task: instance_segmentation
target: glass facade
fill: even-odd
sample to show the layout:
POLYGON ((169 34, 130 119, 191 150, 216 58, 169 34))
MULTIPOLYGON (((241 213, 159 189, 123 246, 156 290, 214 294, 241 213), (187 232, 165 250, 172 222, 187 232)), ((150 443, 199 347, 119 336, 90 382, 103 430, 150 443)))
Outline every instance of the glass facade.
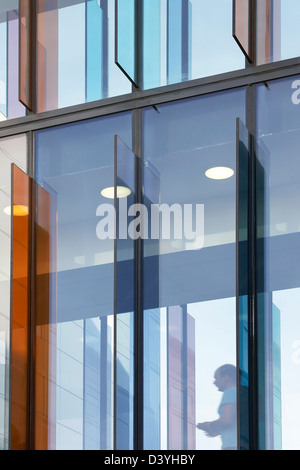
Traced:
POLYGON ((298 168, 300 84, 297 19, 300 13, 299 2, 274 0, 133 0, 8 0, 0 6, 0 316, 0 449, 19 450, 185 451, 218 450, 298 450, 300 341, 298 333, 299 268, 298 168))
MULTIPOLYGON (((145 448, 152 448, 156 436, 156 447, 167 449, 218 449, 222 447, 236 447, 236 434, 229 438, 236 428, 236 410, 232 416, 232 429, 226 430, 213 439, 196 427, 197 423, 217 420, 219 402, 222 397, 213 383, 215 371, 229 363, 234 371, 236 366, 235 252, 236 228, 236 118, 245 119, 245 89, 234 91, 160 106, 144 110, 144 158, 147 170, 152 172, 155 177, 145 179, 145 194, 156 196, 161 214, 161 231, 158 241, 150 237, 145 244, 144 302, 145 344, 149 335, 152 343, 145 350, 145 376, 151 373, 152 416, 157 413, 155 437, 153 424, 150 435, 145 431, 145 448), (211 178, 209 171, 220 167, 228 168, 231 176, 225 179, 211 178), (170 237, 164 232, 171 219, 170 237)), ((236 405, 236 385, 234 381, 229 392, 232 396, 232 404, 236 405)), ((145 418, 145 429, 151 424, 145 418)), ((145 386, 147 396, 151 392, 145 386)), ((152 223, 155 215, 151 213, 152 223)))
MULTIPOLYGON (((9 445, 9 399, 10 337, 10 314, 11 292, 10 284, 12 276, 11 267, 11 229, 12 221, 11 200, 12 196, 11 173, 11 167, 13 163, 24 171, 27 169, 27 148, 26 135, 19 135, 13 137, 0 139, 1 164, 1 184, 0 188, 1 208, 0 230, 1 244, 0 242, 1 250, 0 261, 1 265, 0 272, 1 279, 0 283, 1 295, 0 294, 1 302, 0 314, 1 324, 1 350, 0 354, 1 360, 1 380, 0 403, 1 408, 0 415, 0 444, 2 449, 7 449, 9 445)), ((19 200, 15 205, 13 216, 16 224, 26 218, 26 203, 21 205, 19 200), (20 211, 20 215, 18 215, 18 207, 20 211)), ((14 275, 15 285, 20 286, 19 295, 23 288, 18 283, 19 276, 15 271, 14 275)), ((21 247, 21 242, 15 239, 14 242, 16 248, 21 247)))
POLYGON ((0 74, 0 84, 1 88, 0 103, 1 121, 12 118, 20 117, 26 115, 26 109, 23 104, 19 100, 19 68, 20 64, 19 59, 19 17, 18 0, 11 2, 3 2, 0 8, 0 15, 1 47, 0 53, 1 57, 0 74))
POLYGON ((299 77, 293 77, 285 80, 275 81, 269 84, 269 88, 259 86, 257 92, 257 131, 259 178, 258 188, 260 195, 258 201, 260 206, 257 210, 263 210, 258 220, 258 247, 260 260, 259 311, 261 318, 261 350, 260 380, 265 399, 260 411, 261 417, 265 424, 262 428, 260 438, 265 448, 285 449, 289 450, 299 448, 296 438, 298 430, 298 409, 297 402, 299 397, 298 356, 299 351, 297 306, 299 291, 299 285, 297 261, 299 225, 297 210, 299 195, 298 166, 299 118, 298 93, 299 77), (280 116, 275 110, 281 109, 280 116), (285 155, 282 161, 283 151, 285 155))
MULTIPOLYGON (((114 361, 118 359, 118 375, 119 393, 130 391, 126 385, 132 375, 129 367, 130 349, 127 343, 131 337, 125 332, 130 331, 130 320, 125 312, 118 321, 117 354, 114 345, 114 239, 103 239, 101 225, 106 207, 114 208, 106 197, 101 195, 102 190, 114 187, 114 132, 131 146, 131 114, 127 113, 111 117, 41 131, 36 134, 36 181, 50 196, 50 262, 52 267, 49 282, 49 322, 55 325, 55 345, 52 359, 54 364, 56 415, 54 423, 53 449, 104 449, 113 448, 114 412, 114 361)), ((123 417, 127 422, 126 408, 119 410, 118 417, 120 428, 123 417)), ((37 196, 36 205, 43 210, 44 201, 37 196)))

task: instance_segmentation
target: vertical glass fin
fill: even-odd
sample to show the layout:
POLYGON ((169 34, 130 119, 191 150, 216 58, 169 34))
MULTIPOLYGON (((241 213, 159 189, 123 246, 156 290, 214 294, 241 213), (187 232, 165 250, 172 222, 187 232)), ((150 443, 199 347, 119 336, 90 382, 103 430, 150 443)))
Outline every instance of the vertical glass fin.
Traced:
POLYGON ((256 3, 256 64, 258 65, 276 61, 281 59, 281 0, 261 0, 256 3))
POLYGON ((107 0, 103 0, 100 2, 96 0, 93 0, 86 3, 86 101, 98 100, 107 96, 108 94, 108 7, 107 0))
POLYGON ((29 408, 30 398, 29 394, 30 372, 30 316, 29 303, 30 299, 29 288, 29 253, 30 249, 29 226, 30 181, 28 176, 13 163, 12 168, 12 203, 11 207, 12 219, 12 269, 11 288, 12 298, 11 307, 12 311, 11 318, 11 420, 10 426, 11 442, 11 450, 27 450, 29 445, 29 408))
POLYGON ((114 197, 116 219, 115 264, 115 336, 116 397, 116 449, 121 450, 133 449, 133 421, 134 375, 134 349, 133 345, 134 337, 134 319, 135 301, 134 288, 135 266, 135 240, 139 235, 139 228, 136 223, 137 219, 141 220, 142 216, 135 218, 135 183, 136 157, 132 151, 119 137, 115 135, 115 174, 114 197), (127 213, 129 216, 127 221, 127 213))
POLYGON ((33 2, 30 0, 20 0, 19 3, 19 73, 19 101, 27 108, 32 111, 34 106, 33 88, 32 86, 33 80, 32 71, 33 49, 32 51, 33 39, 33 2))
POLYGON ((139 86, 137 68, 138 67, 137 60, 136 33, 136 0, 127 0, 125 3, 124 0, 115 0, 115 18, 116 22, 115 33, 115 62, 131 82, 137 87, 139 86))
POLYGON ((236 164, 237 172, 237 231, 236 229, 237 242, 236 246, 237 252, 237 327, 238 339, 239 393, 240 400, 239 405, 239 414, 238 418, 239 426, 239 446, 241 450, 248 450, 250 445, 249 426, 249 368, 248 346, 249 324, 249 315, 248 302, 249 298, 248 287, 249 282, 248 275, 249 270, 248 261, 248 253, 249 247, 248 233, 249 193, 248 189, 249 183, 249 132, 240 119, 237 119, 237 160, 236 164))
POLYGON ((37 30, 36 45, 37 63, 36 78, 37 112, 42 112, 50 109, 54 109, 58 108, 58 6, 59 8, 58 0, 39 0, 37 3, 37 30))
POLYGON ((35 308, 34 331, 35 361, 35 407, 34 411, 35 417, 35 450, 46 450, 55 448, 55 434, 56 412, 55 406, 56 362, 56 292, 53 288, 56 284, 56 251, 55 247, 56 243, 55 229, 51 232, 51 228, 55 227, 55 197, 39 185, 35 184, 36 213, 35 218, 35 276, 34 281, 35 308), (54 211, 53 218, 50 214, 54 211))
POLYGON ((233 36, 236 41, 244 54, 248 60, 248 61, 253 62, 252 33, 252 22, 251 18, 252 0, 233 0, 233 36))

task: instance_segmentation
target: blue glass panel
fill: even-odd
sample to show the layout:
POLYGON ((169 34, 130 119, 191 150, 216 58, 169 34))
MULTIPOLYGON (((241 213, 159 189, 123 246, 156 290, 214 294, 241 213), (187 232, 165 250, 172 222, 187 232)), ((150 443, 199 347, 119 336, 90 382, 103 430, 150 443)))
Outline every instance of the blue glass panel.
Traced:
MULTIPOLYGON (((170 229, 168 236, 164 236, 165 217, 161 214, 161 224, 156 232, 148 231, 149 239, 144 241, 144 308, 145 336, 149 334, 153 340, 153 346, 145 341, 144 373, 149 377, 155 371, 152 390, 145 397, 145 446, 158 445, 164 449, 195 449, 200 450, 236 447, 237 441, 236 400, 236 334, 236 201, 237 197, 236 172, 236 117, 244 118, 245 89, 232 91, 160 105, 156 109, 146 108, 143 114, 143 151, 146 168, 144 190, 147 199, 159 204, 160 211, 173 210, 168 222, 170 229), (224 395, 224 400, 230 400, 230 413, 232 420, 226 432, 208 436, 209 430, 204 423, 221 419, 222 412, 219 407, 222 399, 222 387, 218 381, 224 372, 232 390, 224 395), (189 208, 193 209, 194 232, 191 238, 186 230, 180 234, 179 228, 183 226, 189 208), (209 171, 221 166, 231 170, 220 179, 212 178, 209 171), (196 215, 196 205, 203 207, 204 215, 201 225, 203 232, 194 229, 201 218, 196 215), (154 327, 155 321, 147 317, 153 314, 159 328, 159 341, 154 327), (148 178, 146 169, 150 169, 157 180, 148 178), (154 409, 159 401, 157 410, 151 418, 148 409, 154 409), (153 436, 146 429, 153 425, 153 436), (159 351, 152 351, 159 343, 159 351), (155 426, 160 422, 160 430, 155 426)), ((149 218, 152 226, 154 211, 149 218)))
POLYGON ((161 15, 161 0, 143 0, 143 79, 142 89, 146 89, 160 86, 161 74, 161 27, 160 23, 161 15))
POLYGON ((58 35, 59 39, 58 52, 58 107, 62 107, 69 106, 85 102, 85 35, 85 3, 78 3, 73 5, 72 4, 64 8, 59 9, 58 35))
POLYGON ((91 101, 100 99, 107 95, 107 82, 108 66, 107 62, 108 46, 108 39, 107 35, 108 31, 107 1, 90 0, 86 4, 86 101, 91 101))
MULTIPOLYGON (((161 428, 161 410, 163 406, 160 399, 161 377, 161 356, 160 333, 161 328, 164 328, 160 310, 157 306, 159 305, 159 239, 153 241, 150 237, 144 240, 143 250, 144 254, 143 284, 144 296, 144 402, 144 448, 149 450, 160 449, 161 441, 161 436, 164 432, 161 428)), ((149 161, 144 166, 144 204, 148 211, 149 226, 151 222, 151 205, 160 203, 160 179, 158 173, 149 161)))
MULTIPOLYGON (((107 358, 105 354, 101 355, 101 342, 103 334, 103 322, 108 323, 106 317, 102 317, 102 322, 99 318, 91 319, 86 319, 84 323, 84 392, 85 396, 83 418, 84 428, 84 450, 107 448, 101 446, 100 436, 101 428, 101 407, 100 409, 101 396, 106 397, 107 393, 106 386, 106 382, 107 358), (104 378, 103 383, 101 382, 101 376, 104 378)), ((103 339, 107 347, 107 337, 103 339)), ((104 415, 104 420, 106 420, 107 411, 104 415)))
POLYGON ((274 25, 275 45, 276 49, 274 51, 274 60, 286 59, 299 56, 300 54, 300 49, 299 45, 300 41, 300 34, 298 26, 300 18, 300 3, 296 0, 290 0, 289 4, 275 0, 274 5, 274 25))
POLYGON ((298 208, 300 192, 299 167, 299 147, 300 137, 299 114, 299 92, 300 84, 299 75, 285 79, 270 82, 268 87, 260 85, 257 91, 258 122, 257 127, 259 151, 257 157, 258 186, 260 190, 258 201, 259 264, 260 296, 259 311, 261 328, 259 335, 260 354, 259 387, 266 398, 259 408, 260 430, 260 448, 279 450, 299 450, 298 436, 300 415, 299 410, 300 387, 299 376, 299 319, 298 308, 300 296, 299 261, 299 227, 300 221, 298 208))
POLYGON ((19 25, 18 10, 10 10, 7 14, 8 23, 7 24, 7 100, 7 118, 13 118, 23 116, 26 114, 26 109, 19 101, 19 29, 19 25))
POLYGON ((116 50, 115 53, 115 62, 125 74, 130 81, 136 86, 138 86, 137 62, 136 57, 137 50, 136 45, 136 0, 128 0, 125 2, 122 0, 116 0, 116 20, 115 43, 116 50))
MULTIPOLYGON (((55 286, 49 285, 53 319, 57 330, 57 343, 52 361, 56 363, 54 382, 55 393, 51 396, 52 403, 56 402, 57 414, 54 430, 56 437, 53 447, 57 449, 112 449, 114 444, 114 340, 114 239, 108 237, 114 230, 114 216, 109 223, 107 209, 111 215, 114 210, 113 199, 103 195, 103 189, 114 188, 114 136, 116 131, 126 143, 131 146, 131 112, 101 119, 95 119, 40 131, 36 135, 36 178, 40 186, 49 188, 49 194, 55 194, 57 215, 56 233, 51 233, 51 264, 57 273, 55 286)), ((120 343, 124 339, 126 345, 128 327, 123 320, 125 334, 120 336, 120 343)), ((120 368, 126 366, 120 359, 120 368)))
POLYGON ((272 308, 272 337, 273 367, 272 375, 273 379, 272 401, 274 429, 273 440, 275 449, 282 449, 282 384, 281 355, 281 312, 273 303, 272 308))
POLYGON ((134 293, 134 282, 135 270, 134 245, 137 233, 134 228, 136 219, 135 212, 131 214, 131 209, 135 203, 135 183, 136 157, 132 151, 119 137, 115 135, 115 172, 114 199, 117 219, 116 224, 117 230, 116 234, 115 257, 116 282, 115 287, 116 302, 115 309, 116 353, 116 445, 117 449, 125 450, 133 448, 133 431, 134 365, 133 339, 135 298, 134 293))
POLYGON ((237 121, 237 166, 238 170, 237 175, 237 189, 238 193, 237 202, 237 214, 238 232, 237 236, 238 248, 238 270, 237 274, 238 278, 238 312, 239 318, 238 345, 239 349, 240 405, 240 413, 239 417, 240 427, 240 448, 245 450, 249 448, 250 443, 249 428, 249 356, 248 347, 249 349, 249 312, 248 307, 249 297, 248 293, 249 277, 249 261, 248 257, 249 243, 248 236, 249 220, 249 151, 250 139, 248 130, 239 118, 237 121))
POLYGON ((168 0, 168 10, 167 33, 167 69, 168 83, 178 82, 182 82, 182 0, 168 0))

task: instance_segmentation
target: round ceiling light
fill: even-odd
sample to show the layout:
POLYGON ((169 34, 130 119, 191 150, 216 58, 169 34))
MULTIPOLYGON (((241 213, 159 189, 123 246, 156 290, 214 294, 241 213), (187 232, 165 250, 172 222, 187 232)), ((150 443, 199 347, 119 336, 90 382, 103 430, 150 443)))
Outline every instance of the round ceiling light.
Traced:
MULTIPOLYGON (((24 205, 14 205, 13 208, 13 215, 16 216, 27 216, 28 214, 28 207, 24 205)), ((11 206, 8 206, 3 209, 4 213, 10 216, 11 214, 11 206)))
POLYGON ((206 177, 211 178, 209 179, 222 180, 227 179, 233 176, 234 175, 234 171, 231 168, 227 167, 215 167, 208 169, 205 173, 206 177))
MULTIPOLYGON (((131 192, 130 188, 123 186, 117 186, 117 198, 121 198, 128 197, 131 193, 131 192)), ((108 188, 104 188, 101 192, 101 195, 106 198, 110 199, 114 199, 115 188, 113 187, 106 187, 108 188)))

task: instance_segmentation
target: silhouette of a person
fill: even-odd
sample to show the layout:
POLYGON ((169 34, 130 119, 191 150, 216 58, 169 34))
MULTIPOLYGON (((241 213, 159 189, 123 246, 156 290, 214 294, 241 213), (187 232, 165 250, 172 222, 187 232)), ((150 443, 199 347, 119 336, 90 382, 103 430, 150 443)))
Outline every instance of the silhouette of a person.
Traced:
POLYGON ((236 405, 236 367, 230 364, 226 364, 216 369, 214 377, 214 384, 223 395, 218 409, 219 417, 217 420, 209 422, 198 423, 196 428, 205 431, 206 435, 210 437, 220 436, 222 440, 222 450, 237 450, 237 428, 236 405))

